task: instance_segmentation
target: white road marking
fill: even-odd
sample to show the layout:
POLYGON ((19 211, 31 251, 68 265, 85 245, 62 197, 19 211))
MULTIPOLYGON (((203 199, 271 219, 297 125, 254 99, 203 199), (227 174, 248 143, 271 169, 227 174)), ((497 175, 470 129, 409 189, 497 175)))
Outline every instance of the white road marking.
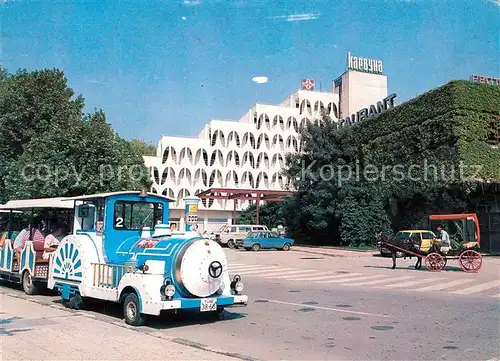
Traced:
POLYGON ((298 270, 296 271, 289 271, 277 274, 275 275, 277 276, 266 275, 262 277, 266 279, 268 278, 279 279, 283 279, 287 278, 292 275, 298 275, 303 276, 310 275, 311 277, 319 271, 313 270, 298 270))
POLYGON ((245 264, 237 263, 232 263, 228 265, 232 267, 233 266, 245 266, 245 264))
POLYGON ((376 314, 368 313, 357 311, 353 311, 349 310, 332 308, 324 307, 313 305, 308 305, 289 302, 274 300, 268 300, 268 302, 273 303, 282 304, 286 305, 297 306, 305 308, 311 308, 330 311, 345 313, 355 314, 369 316, 375 316, 387 318, 388 316, 380 314, 376 314))
POLYGON ((451 292, 453 294, 468 295, 490 289, 492 288, 496 288, 500 287, 500 280, 494 280, 496 281, 486 282, 488 283, 483 283, 467 288, 464 289, 451 292))
POLYGON ((340 279, 327 280, 319 281, 313 281, 313 283, 318 283, 322 284, 329 283, 342 283, 348 281, 348 282, 353 281, 358 281, 372 279, 379 278, 384 275, 374 275, 370 276, 357 276, 353 277, 353 276, 340 279))
POLYGON ((415 276, 400 276, 402 277, 385 278, 383 279, 366 281, 343 284, 343 285, 348 286, 356 286, 371 285, 390 282, 401 281, 415 278, 415 276))
POLYGON ((255 269, 257 267, 262 266, 260 265, 245 265, 247 266, 242 266, 234 267, 228 266, 229 269, 234 270, 238 270, 255 269))
MULTIPOLYGON (((348 274, 338 274, 322 276, 318 277, 314 277, 315 282, 316 281, 330 279, 334 278, 334 279, 351 277, 356 276, 362 275, 362 273, 352 273, 348 274)), ((296 281, 311 280, 311 278, 309 277, 305 278, 294 278, 292 279, 296 281)))
POLYGON ((412 281, 406 282, 393 284, 391 285, 379 286, 376 288, 387 289, 402 288, 415 285, 428 283, 429 284, 433 282, 433 280, 429 279, 421 279, 419 280, 412 281))
POLYGON ((491 297, 498 298, 500 299, 500 292, 499 294, 491 296, 491 297))
POLYGON ((264 273, 265 276, 267 272, 272 272, 283 271, 292 270, 292 268, 285 268, 271 267, 265 268, 267 267, 263 267, 263 268, 251 270, 247 270, 239 272, 239 274, 243 275, 247 275, 263 273, 264 273))
POLYGON ((434 291, 441 290, 454 287, 457 286, 467 283, 475 281, 476 280, 470 279, 460 279, 462 280, 457 280, 449 282, 432 285, 427 287, 411 289, 414 291, 434 291))

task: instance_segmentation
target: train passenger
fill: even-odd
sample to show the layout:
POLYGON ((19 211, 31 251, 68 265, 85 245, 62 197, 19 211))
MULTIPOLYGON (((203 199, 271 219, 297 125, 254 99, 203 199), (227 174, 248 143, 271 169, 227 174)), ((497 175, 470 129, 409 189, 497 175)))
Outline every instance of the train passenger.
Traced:
POLYGON ((28 229, 23 229, 17 236, 14 241, 14 243, 13 248, 14 248, 17 259, 18 260, 20 260, 20 256, 21 252, 25 246, 27 240, 31 238, 32 242, 44 242, 44 237, 42 233, 36 228, 33 228, 30 233, 29 227, 28 229))
POLYGON ((42 257, 45 260, 49 259, 49 257, 51 253, 56 251, 60 243, 61 236, 64 234, 65 230, 63 226, 59 224, 57 224, 55 228, 55 231, 45 237, 44 244, 44 251, 42 257))

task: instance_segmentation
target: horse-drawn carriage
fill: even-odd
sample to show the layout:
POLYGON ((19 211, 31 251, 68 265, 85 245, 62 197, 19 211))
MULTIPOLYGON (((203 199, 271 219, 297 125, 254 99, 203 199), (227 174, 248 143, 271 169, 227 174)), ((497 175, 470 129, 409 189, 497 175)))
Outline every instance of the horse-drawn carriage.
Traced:
POLYGON ((478 272, 482 265, 482 257, 479 252, 480 238, 479 222, 476 214, 456 214, 454 215, 433 215, 429 217, 431 224, 438 222, 448 222, 449 228, 453 228, 454 232, 450 240, 450 247, 444 247, 440 239, 435 234, 430 231, 401 231, 394 237, 379 235, 379 244, 391 251, 393 262, 393 270, 396 265, 396 253, 401 252, 407 257, 417 257, 417 262, 414 268, 421 269, 422 259, 424 259, 426 268, 430 271, 435 272, 443 270, 449 259, 456 259, 464 272, 478 272), (422 237, 423 233, 430 234, 430 237, 422 237))

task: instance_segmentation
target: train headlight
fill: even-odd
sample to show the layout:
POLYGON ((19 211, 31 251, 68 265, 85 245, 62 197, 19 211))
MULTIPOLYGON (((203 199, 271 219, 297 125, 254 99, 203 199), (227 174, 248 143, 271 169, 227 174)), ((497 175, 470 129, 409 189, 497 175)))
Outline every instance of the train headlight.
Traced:
POLYGON ((175 287, 172 285, 170 284, 165 287, 165 294, 168 298, 172 298, 175 293, 175 287))
POLYGON ((244 287, 242 282, 241 281, 241 276, 237 275, 235 275, 232 282, 230 286, 233 291, 237 294, 240 294, 243 290, 244 287))

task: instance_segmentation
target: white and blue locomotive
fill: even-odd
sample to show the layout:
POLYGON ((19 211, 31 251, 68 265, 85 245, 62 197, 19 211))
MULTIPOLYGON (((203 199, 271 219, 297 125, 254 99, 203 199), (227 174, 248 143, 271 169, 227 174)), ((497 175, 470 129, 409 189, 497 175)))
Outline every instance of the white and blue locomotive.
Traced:
MULTIPOLYGON (((172 232, 168 225, 170 198, 155 194, 140 192, 116 192, 104 194, 67 198, 75 203, 74 225, 72 234, 63 239, 51 259, 47 285, 52 289, 57 289, 70 306, 79 308, 86 297, 122 303, 125 320, 129 325, 143 325, 147 315, 157 315, 166 310, 193 310, 219 312, 227 307, 247 305, 248 297, 241 294, 243 285, 239 276, 230 279, 226 257, 223 250, 216 242, 203 238, 199 233, 192 231, 196 222, 196 213, 189 213, 189 232, 172 232)), ((197 209, 196 199, 186 199, 186 209, 197 209)))

